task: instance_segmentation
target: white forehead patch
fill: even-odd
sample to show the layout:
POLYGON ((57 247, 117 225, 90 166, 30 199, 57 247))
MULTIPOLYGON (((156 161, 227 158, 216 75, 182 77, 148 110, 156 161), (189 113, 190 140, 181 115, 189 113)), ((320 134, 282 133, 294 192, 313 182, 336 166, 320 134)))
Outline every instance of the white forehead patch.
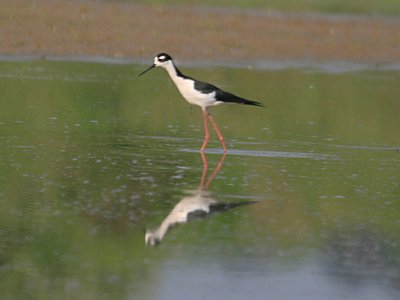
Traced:
POLYGON ((159 57, 159 59, 164 60, 166 57, 163 55, 159 57))

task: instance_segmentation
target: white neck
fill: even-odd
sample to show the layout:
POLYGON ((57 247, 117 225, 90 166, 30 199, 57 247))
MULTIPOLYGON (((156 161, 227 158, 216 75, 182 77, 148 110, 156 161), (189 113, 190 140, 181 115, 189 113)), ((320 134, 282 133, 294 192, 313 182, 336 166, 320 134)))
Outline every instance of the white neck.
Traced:
POLYGON ((162 66, 168 73, 171 79, 176 83, 177 83, 176 80, 181 77, 179 77, 175 66, 173 62, 172 61, 168 61, 168 63, 162 65, 162 66))

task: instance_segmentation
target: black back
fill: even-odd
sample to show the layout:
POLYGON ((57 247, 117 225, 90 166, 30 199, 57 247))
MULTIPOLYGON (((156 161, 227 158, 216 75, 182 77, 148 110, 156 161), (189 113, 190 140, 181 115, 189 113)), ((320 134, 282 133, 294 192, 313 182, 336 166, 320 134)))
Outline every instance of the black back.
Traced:
POLYGON ((262 103, 242 98, 228 92, 224 91, 213 85, 208 83, 199 81, 195 81, 194 85, 195 89, 205 94, 208 94, 214 92, 217 94, 215 96, 218 101, 220 101, 228 103, 235 103, 249 105, 260 106, 264 106, 262 103))

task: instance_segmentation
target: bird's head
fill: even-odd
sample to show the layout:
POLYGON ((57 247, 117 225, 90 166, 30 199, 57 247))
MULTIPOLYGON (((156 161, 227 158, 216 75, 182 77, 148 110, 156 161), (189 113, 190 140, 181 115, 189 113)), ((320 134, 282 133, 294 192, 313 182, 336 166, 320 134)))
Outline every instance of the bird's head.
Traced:
POLYGON ((169 55, 165 53, 161 53, 157 55, 156 55, 154 59, 154 63, 147 69, 138 75, 139 76, 143 75, 144 74, 149 71, 155 67, 159 67, 160 66, 165 68, 169 65, 172 64, 172 57, 169 55))
POLYGON ((161 243, 161 239, 157 231, 149 230, 147 230, 145 234, 145 241, 146 245, 155 246, 161 243))

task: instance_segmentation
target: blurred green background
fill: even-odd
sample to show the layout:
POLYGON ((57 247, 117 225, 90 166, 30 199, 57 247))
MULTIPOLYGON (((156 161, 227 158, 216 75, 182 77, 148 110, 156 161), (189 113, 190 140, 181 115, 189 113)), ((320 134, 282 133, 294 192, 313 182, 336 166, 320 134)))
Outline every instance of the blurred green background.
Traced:
POLYGON ((208 6, 218 6, 242 8, 259 8, 268 10, 272 10, 288 12, 313 12, 336 13, 364 14, 369 15, 377 14, 394 15, 398 15, 400 12, 400 3, 396 0, 355 0, 351 1, 341 0, 285 0, 281 1, 277 0, 268 0, 264 1, 256 0, 233 0, 231 1, 225 0, 207 1, 209 0, 201 1, 194 0, 184 1, 177 0, 167 1, 159 0, 141 1, 119 0, 123 2, 133 2, 159 4, 167 5, 168 4, 191 5, 189 4, 208 6))

